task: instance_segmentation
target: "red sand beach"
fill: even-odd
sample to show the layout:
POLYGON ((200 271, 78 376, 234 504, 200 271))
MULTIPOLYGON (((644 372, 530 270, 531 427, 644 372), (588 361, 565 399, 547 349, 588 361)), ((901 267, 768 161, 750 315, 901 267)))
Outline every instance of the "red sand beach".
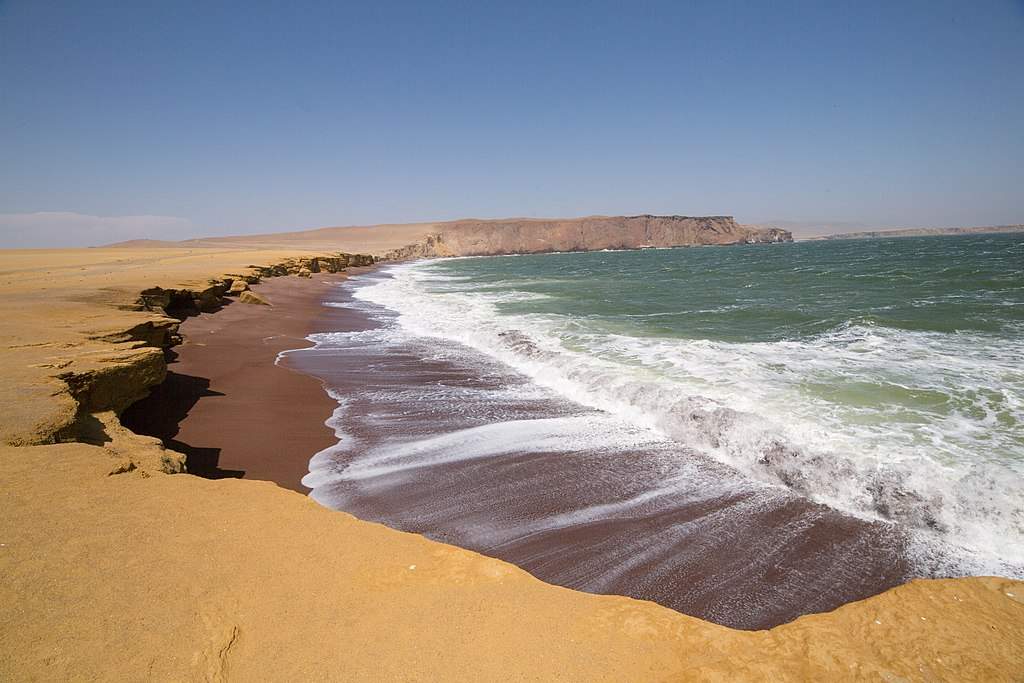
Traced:
POLYGON ((331 325, 333 318, 344 318, 345 311, 321 306, 325 293, 344 279, 343 275, 316 274, 311 278, 272 278, 253 288, 273 305, 254 305, 233 301, 219 311, 187 318, 180 327, 185 343, 173 349, 167 381, 125 412, 122 422, 133 431, 162 438, 168 446, 187 454, 189 472, 210 478, 238 477, 270 481, 300 492, 309 491, 300 484, 312 454, 336 442, 331 430, 323 424, 337 404, 324 393, 317 379, 274 364, 280 351, 303 347, 315 324, 331 325))

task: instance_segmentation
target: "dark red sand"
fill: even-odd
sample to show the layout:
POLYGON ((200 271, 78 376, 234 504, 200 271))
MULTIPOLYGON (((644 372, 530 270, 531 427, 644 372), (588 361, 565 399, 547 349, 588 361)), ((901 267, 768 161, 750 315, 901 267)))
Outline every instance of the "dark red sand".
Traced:
POLYGON ((272 278, 253 288, 273 303, 272 307, 232 302, 218 311, 187 318, 180 327, 185 342, 171 351, 168 380, 153 390, 150 397, 131 406, 121 419, 133 431, 162 438, 167 446, 187 454, 189 472, 209 478, 240 477, 272 481, 286 488, 308 493, 301 483, 312 454, 335 443, 334 434, 324 423, 336 406, 316 379, 274 364, 279 351, 307 346, 306 336, 313 332, 316 325, 344 324, 345 310, 324 308, 320 302, 345 276, 318 274, 309 279, 294 277, 272 278))

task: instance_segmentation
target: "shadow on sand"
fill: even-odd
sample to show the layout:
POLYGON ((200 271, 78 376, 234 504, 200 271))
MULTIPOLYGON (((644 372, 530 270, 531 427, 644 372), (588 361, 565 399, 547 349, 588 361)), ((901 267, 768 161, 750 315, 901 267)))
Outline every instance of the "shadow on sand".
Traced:
MULTIPOLYGON (((210 479, 241 478, 246 473, 242 470, 221 469, 218 465, 221 449, 217 447, 205 447, 188 444, 176 439, 180 423, 201 398, 225 395, 209 389, 210 379, 192 376, 169 371, 165 381, 152 389, 148 397, 135 403, 121 414, 121 423, 135 433, 160 438, 166 447, 185 454, 188 473, 210 479)), ((169 366, 175 362, 178 354, 167 350, 167 361, 169 366)))

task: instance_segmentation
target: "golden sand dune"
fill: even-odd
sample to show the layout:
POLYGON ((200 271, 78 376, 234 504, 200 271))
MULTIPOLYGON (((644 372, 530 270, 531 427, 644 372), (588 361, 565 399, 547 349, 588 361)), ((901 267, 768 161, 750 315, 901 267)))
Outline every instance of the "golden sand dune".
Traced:
POLYGON ((162 345, 174 343, 178 322, 159 310, 161 301, 201 307, 233 283, 257 276, 251 265, 272 265, 312 251, 223 246, 0 252, 1 368, 5 379, 0 394, 0 510, 0 605, 0 679, 7 680, 729 680, 1020 680, 1024 665, 1024 583, 994 578, 918 581, 828 614, 812 615, 765 632, 737 632, 629 598, 589 595, 547 585, 506 563, 321 508, 304 496, 266 483, 244 480, 211 481, 172 472, 181 467, 181 457, 120 427, 115 414, 164 376, 162 345))

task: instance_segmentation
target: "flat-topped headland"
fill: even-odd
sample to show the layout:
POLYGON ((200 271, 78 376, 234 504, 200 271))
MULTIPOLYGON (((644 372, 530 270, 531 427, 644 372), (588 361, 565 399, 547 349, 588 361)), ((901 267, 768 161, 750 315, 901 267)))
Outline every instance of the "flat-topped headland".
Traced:
POLYGON ((610 217, 602 216, 567 219, 460 220, 436 226, 436 232, 427 235, 425 239, 388 253, 393 258, 449 256, 473 256, 649 248, 667 248, 680 246, 773 243, 792 241, 790 232, 774 228, 762 229, 738 225, 731 216, 698 217, 639 215, 610 217))
POLYGON ((776 228, 762 228, 738 224, 732 216, 713 216, 695 217, 675 215, 659 216, 649 214, 630 216, 597 216, 561 219, 526 218, 496 219, 468 219, 429 223, 342 227, 329 227, 306 231, 184 240, 179 242, 146 240, 122 243, 114 246, 139 247, 171 246, 184 247, 287 248, 336 249, 338 245, 379 255, 388 260, 428 257, 516 254, 617 249, 661 248, 684 246, 725 245, 792 242, 791 232, 776 228))
MULTIPOLYGON (((4 317, 0 425, 4 515, 0 519, 0 598, 8 607, 0 637, 0 675, 6 678, 296 679, 480 679, 661 680, 809 679, 1012 680, 1019 674, 1024 636, 1024 583, 995 577, 913 582, 827 613, 809 615, 767 631, 736 631, 635 599, 581 593, 544 583, 511 564, 322 508, 302 494, 260 481, 234 479, 244 447, 231 451, 201 440, 217 433, 217 419, 159 438, 138 435, 124 427, 119 417, 166 380, 169 370, 204 401, 246 406, 251 419, 224 426, 229 441, 251 428, 250 447, 264 446, 262 472, 248 459, 246 475, 275 480, 295 475, 275 468, 274 453, 288 444, 260 436, 307 429, 329 417, 329 405, 316 382, 272 364, 278 350, 303 345, 310 315, 327 291, 359 265, 441 233, 441 243, 475 249, 474 227, 457 237, 426 224, 389 234, 359 227, 352 244, 322 234, 290 243, 161 245, 109 249, 0 252, 0 312, 4 317), (219 353, 224 375, 208 385, 184 365, 188 353, 219 353), (227 477, 215 480, 185 474, 191 455, 227 477), (218 347, 218 333, 246 327, 244 345, 218 347), (279 374, 246 383, 257 364, 279 374), (165 446, 178 439, 190 454, 165 446)), ((321 442, 303 434, 286 455, 292 466, 321 442)), ((172 432, 191 408, 185 400, 163 426, 172 432)), ((324 443, 334 440, 329 428, 320 426, 324 443)), ((749 240, 739 231, 726 244, 749 240)), ((515 239, 530 240, 532 227, 515 239)))

